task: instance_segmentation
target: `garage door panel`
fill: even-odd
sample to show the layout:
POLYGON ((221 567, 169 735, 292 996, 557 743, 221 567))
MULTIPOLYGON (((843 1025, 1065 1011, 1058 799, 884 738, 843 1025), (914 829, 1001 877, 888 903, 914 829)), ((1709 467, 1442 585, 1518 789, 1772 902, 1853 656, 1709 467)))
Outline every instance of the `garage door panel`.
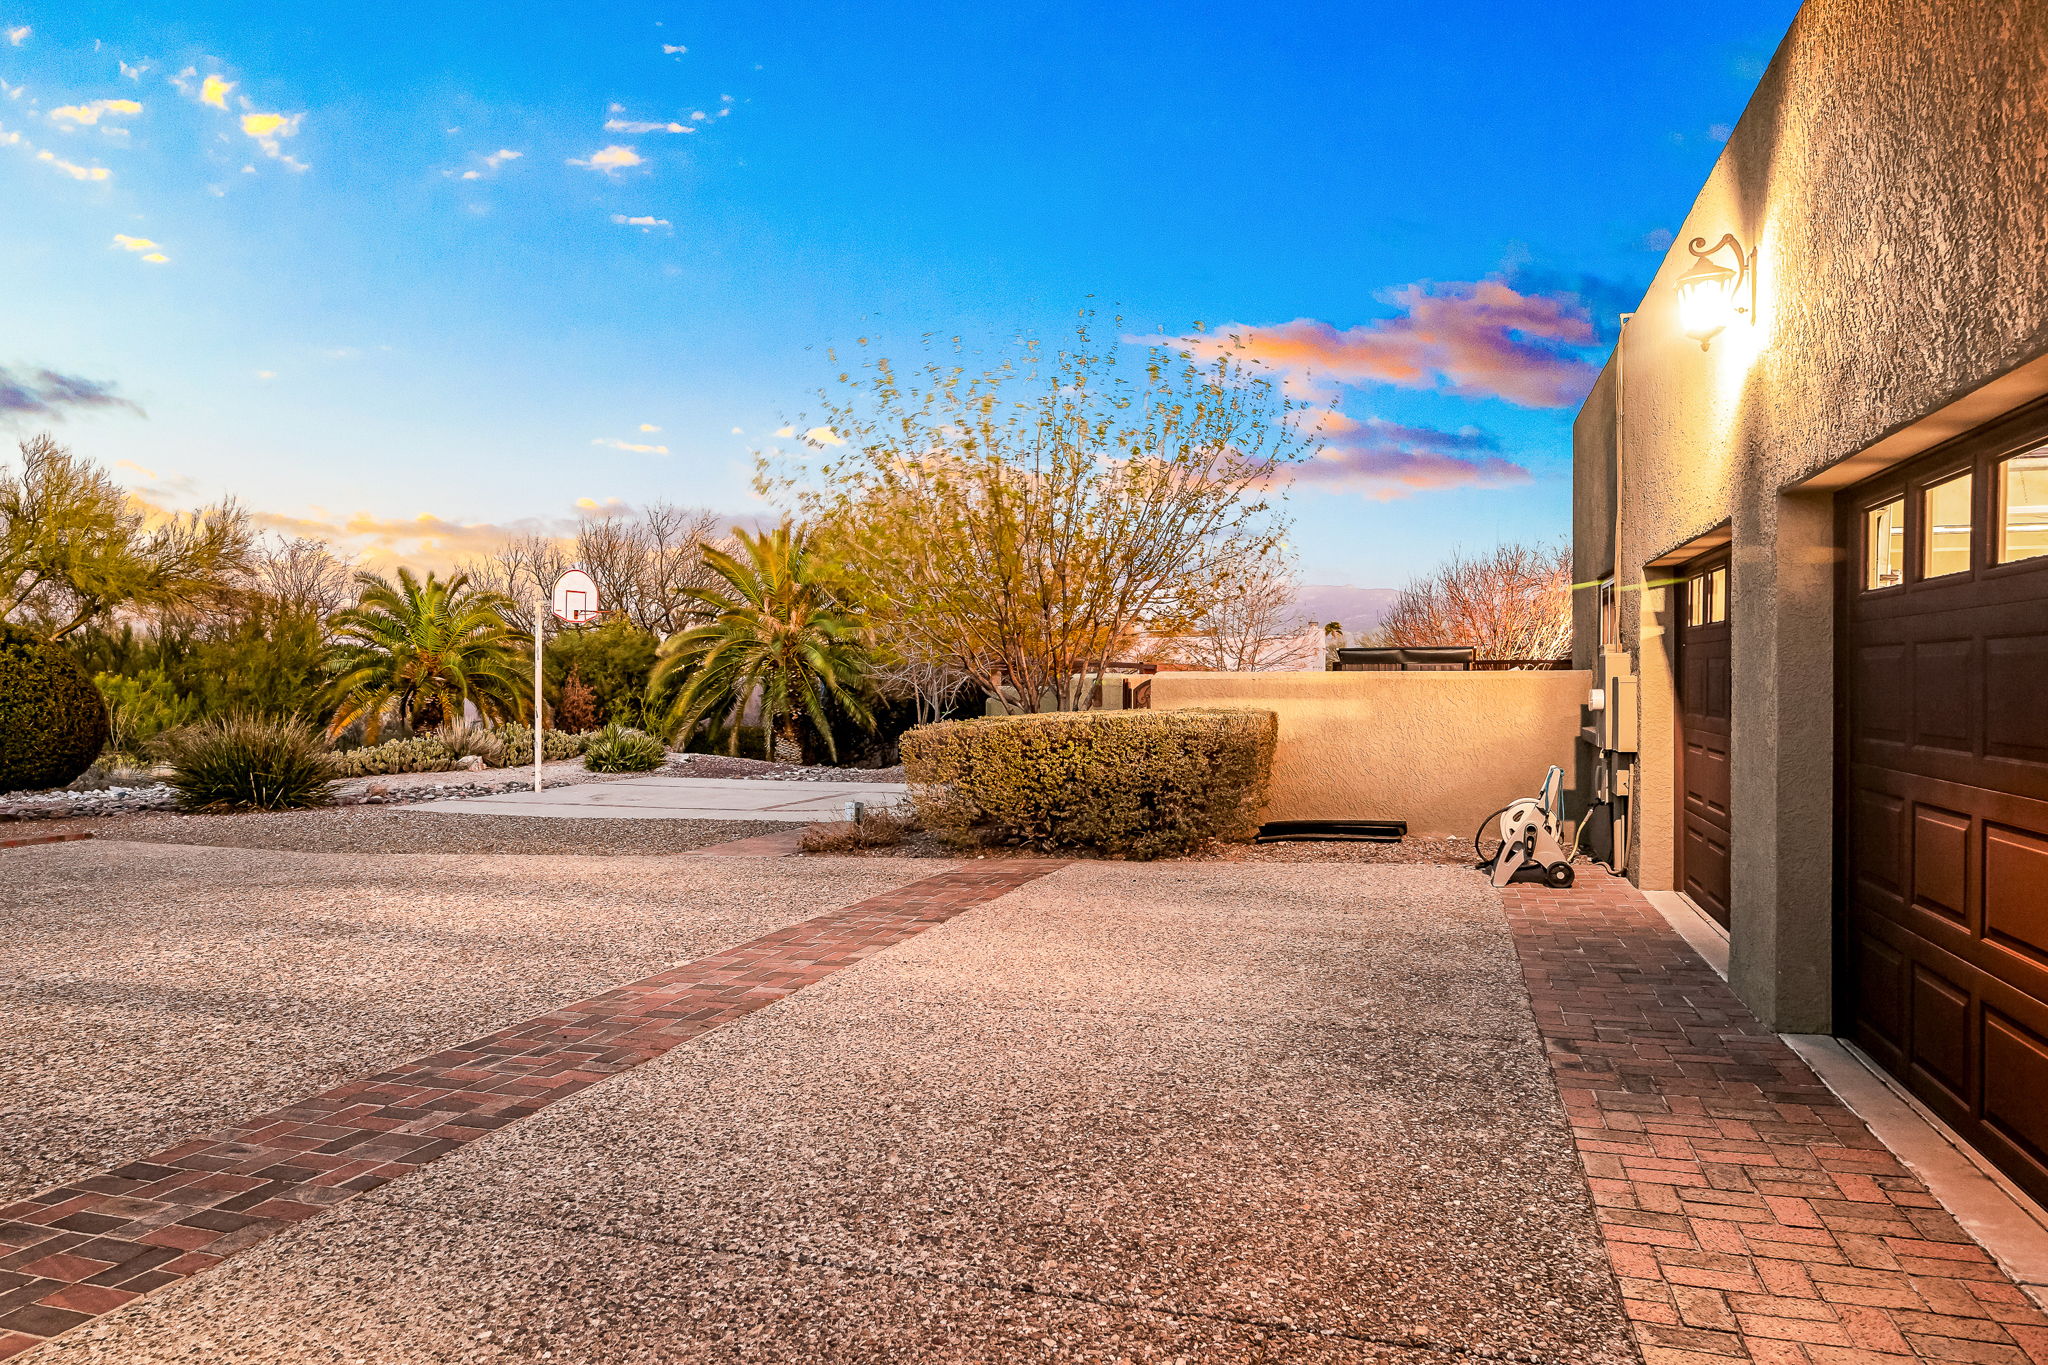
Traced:
POLYGON ((1912 869, 1912 902, 1915 908, 1941 916, 1961 926, 1967 926, 1969 900, 1967 894, 1968 846, 1971 824, 1969 816, 1930 805, 1915 804, 1913 812, 1912 869))
POLYGON ((2048 969, 2048 839, 2033 832, 1993 823, 1986 827, 1983 881, 1983 897, 1986 937, 2048 969))
POLYGON ((1923 962, 1917 961, 1912 965, 1910 995, 1910 1064, 1915 1080, 1936 1087, 1949 1106, 1966 1111, 1969 1107, 1970 1049, 1970 992, 1923 962))
POLYGON ((2048 634, 1994 637, 1986 641, 1983 686, 1985 725, 1985 751, 1988 756, 2048 767, 2048 698, 2042 694, 2048 686, 2048 634))
POLYGON ((1916 643, 1912 649, 1913 668, 1912 741, 1916 747, 1971 752, 1976 744, 1978 686, 1974 666, 1975 642, 1970 640, 1944 640, 1916 643))
POLYGON ((1912 693, 1909 684, 1907 645, 1897 643, 1862 647, 1853 652, 1854 691, 1858 701, 1856 736, 1859 742, 1906 744, 1912 717, 1912 693))
POLYGON ((1903 953, 1872 932, 1860 932, 1855 935, 1851 957, 1853 993, 1856 1001, 1858 1030, 1854 1035, 1868 1051, 1890 1053, 1887 1064, 1894 1066, 1904 1051, 1906 1010, 1905 987, 1907 960, 1903 953))
POLYGON ((1906 804, 1903 799, 1889 792, 1860 787, 1853 794, 1851 805, 1851 865, 1855 882, 1888 892, 1895 901, 1903 891, 1905 880, 1903 852, 1906 846, 1903 820, 1906 804))
POLYGON ((2023 1155, 2038 1169, 2048 1164, 2048 1037, 1994 1007, 1984 1008, 1981 1042, 1984 1123, 2023 1155))

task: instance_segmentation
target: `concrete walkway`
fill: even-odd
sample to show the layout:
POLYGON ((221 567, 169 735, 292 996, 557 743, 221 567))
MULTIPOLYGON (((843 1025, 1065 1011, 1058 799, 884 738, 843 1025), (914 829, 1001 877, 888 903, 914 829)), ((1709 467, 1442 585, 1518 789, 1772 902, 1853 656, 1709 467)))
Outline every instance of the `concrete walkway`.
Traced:
POLYGON ((400 807, 444 813, 535 816, 574 819, 670 819, 749 820, 807 823, 840 819, 847 801, 858 800, 873 805, 896 803, 907 797, 907 786, 897 783, 815 783, 750 779, 716 779, 655 775, 573 786, 400 807))

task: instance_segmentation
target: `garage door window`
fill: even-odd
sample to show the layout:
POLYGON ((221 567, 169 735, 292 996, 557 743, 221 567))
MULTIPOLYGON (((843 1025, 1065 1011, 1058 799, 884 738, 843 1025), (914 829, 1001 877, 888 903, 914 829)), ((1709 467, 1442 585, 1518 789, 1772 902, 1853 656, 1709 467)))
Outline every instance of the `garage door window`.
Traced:
POLYGON ((2001 519, 1998 562, 2005 563, 2048 554, 2048 451, 2037 450, 2005 459, 2000 465, 2001 519))
POLYGON ((1864 588, 1870 590, 1896 586, 1904 581, 1905 519, 1905 501, 1901 498, 1865 511, 1864 588))
POLYGON ((1973 477, 1968 472, 1933 485, 1925 490, 1923 510, 1923 577, 1932 578, 1968 571, 1971 567, 1973 477))

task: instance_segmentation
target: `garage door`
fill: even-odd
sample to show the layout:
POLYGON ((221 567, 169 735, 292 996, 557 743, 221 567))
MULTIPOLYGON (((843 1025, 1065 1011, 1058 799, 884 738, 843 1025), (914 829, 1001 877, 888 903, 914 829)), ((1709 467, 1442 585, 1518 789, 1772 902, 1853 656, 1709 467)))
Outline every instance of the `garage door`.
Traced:
POLYGON ((1730 851, 1730 743, 1732 708, 1731 629, 1729 618, 1728 560, 1726 552, 1699 560, 1679 571, 1677 636, 1678 768, 1683 799, 1678 856, 1680 886, 1693 902, 1725 927, 1729 925, 1730 851))
POLYGON ((2048 1199, 2048 410, 2037 408, 1840 495, 1840 542, 1845 548, 1840 679, 1842 1030, 2038 1198, 2048 1199))

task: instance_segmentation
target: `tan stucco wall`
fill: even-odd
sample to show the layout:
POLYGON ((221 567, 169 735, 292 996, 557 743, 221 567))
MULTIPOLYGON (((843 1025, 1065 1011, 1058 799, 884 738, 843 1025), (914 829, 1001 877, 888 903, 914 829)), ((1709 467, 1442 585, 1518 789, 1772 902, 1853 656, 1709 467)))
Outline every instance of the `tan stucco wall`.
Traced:
POLYGON ((1575 427, 1579 579, 1607 571, 1615 445, 1622 451, 1620 579, 1637 600, 1622 611, 1625 646, 1637 653, 1643 706, 1637 864, 1647 886, 1668 878, 1675 823, 1667 592, 1644 585, 1644 565, 1723 525, 1731 525, 1734 677, 1731 971, 1739 992, 1775 1028, 1815 1032, 1831 1026, 1834 541, 1830 491, 1797 487, 1874 447, 1911 452, 1911 428, 2047 352, 2048 346, 2048 4, 2031 0, 1808 0, 1756 92, 1575 427), (1673 281, 1693 263, 1683 243, 1732 231, 1758 250, 1757 310, 1702 349, 1678 330, 1673 281))
POLYGON ((1153 678, 1152 707, 1231 706, 1274 710, 1280 721, 1272 794, 1264 819, 1404 819, 1413 833, 1470 836, 1481 820, 1516 797, 1532 795, 1551 763, 1571 771, 1574 743, 1591 679, 1587 672, 1496 672, 1492 673, 1162 673, 1153 678))

